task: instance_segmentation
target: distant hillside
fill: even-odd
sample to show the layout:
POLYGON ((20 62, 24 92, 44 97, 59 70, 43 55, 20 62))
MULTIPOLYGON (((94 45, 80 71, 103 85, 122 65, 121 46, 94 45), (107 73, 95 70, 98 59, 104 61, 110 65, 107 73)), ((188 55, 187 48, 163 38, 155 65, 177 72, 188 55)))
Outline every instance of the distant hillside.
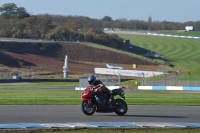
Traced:
POLYGON ((100 49, 95 47, 93 47, 78 43, 74 44, 64 44, 62 50, 61 48, 61 53, 56 57, 60 57, 60 59, 64 59, 62 58, 66 55, 68 55, 69 59, 70 60, 83 61, 100 62, 114 63, 125 64, 133 64, 148 65, 152 65, 152 63, 144 60, 139 59, 135 57, 125 54, 121 54, 121 53, 108 50, 104 49, 100 49))
MULTIPOLYGON (((0 64, 7 67, 11 69, 11 68, 35 71, 39 71, 58 72, 62 73, 64 63, 64 59, 66 55, 68 56, 70 69, 70 74, 81 74, 90 73, 96 67, 106 67, 105 64, 108 63, 115 65, 115 64, 123 66, 128 69, 132 69, 132 64, 136 64, 140 66, 151 66, 149 68, 157 69, 158 67, 157 65, 147 61, 136 58, 127 54, 123 54, 109 50, 101 49, 95 47, 91 47, 80 43, 41 43, 9 42, 0 42, 0 64)), ((148 67, 143 68, 148 69, 148 67)))

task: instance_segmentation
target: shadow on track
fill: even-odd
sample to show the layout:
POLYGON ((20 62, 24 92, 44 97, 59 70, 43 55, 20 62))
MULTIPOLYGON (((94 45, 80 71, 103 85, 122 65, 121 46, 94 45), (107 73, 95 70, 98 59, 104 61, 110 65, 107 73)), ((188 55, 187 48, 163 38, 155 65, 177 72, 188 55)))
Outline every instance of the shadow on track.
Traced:
MULTIPOLYGON (((125 115, 121 116, 117 115, 100 115, 103 116, 111 116, 124 117, 140 117, 153 118, 187 118, 189 117, 177 116, 163 116, 149 115, 125 115)), ((99 116, 99 115, 98 114, 98 116, 99 116)))

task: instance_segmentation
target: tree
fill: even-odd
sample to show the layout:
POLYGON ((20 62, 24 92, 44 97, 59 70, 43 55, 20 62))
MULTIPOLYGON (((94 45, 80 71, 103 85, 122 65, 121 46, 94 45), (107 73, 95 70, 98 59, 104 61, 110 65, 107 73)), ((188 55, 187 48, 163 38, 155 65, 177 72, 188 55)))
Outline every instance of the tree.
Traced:
POLYGON ((48 39, 59 40, 64 40, 68 38, 69 37, 68 32, 65 27, 61 26, 57 26, 57 27, 53 29, 47 34, 46 35, 47 40, 48 39))
POLYGON ((72 23, 66 23, 65 25, 66 29, 70 30, 71 31, 76 32, 80 26, 76 23, 74 22, 70 22, 72 23))
POLYGON ((93 27, 91 27, 89 28, 87 33, 90 34, 94 35, 94 32, 93 27))
POLYGON ((152 23, 152 19, 151 16, 149 16, 148 21, 148 30, 151 30, 152 23))
POLYGON ((17 18, 21 19, 26 18, 30 16, 31 15, 27 13, 25 8, 23 7, 19 7, 18 9, 17 7, 16 16, 17 18))
POLYGON ((26 12, 25 8, 21 7, 18 8, 16 4, 12 3, 7 3, 3 5, 1 6, 3 7, 0 7, 1 16, 6 19, 9 19, 13 17, 16 18, 14 17, 21 19, 31 16, 26 12))
POLYGON ((3 5, 1 6, 3 7, 0 7, 1 16, 6 19, 8 19, 12 17, 13 15, 14 17, 15 12, 16 14, 17 8, 16 4, 12 3, 7 3, 3 5))
POLYGON ((93 42, 94 40, 94 38, 92 34, 90 34, 86 33, 85 35, 84 33, 84 40, 89 42, 93 42))
POLYGON ((101 19, 104 21, 113 21, 111 17, 107 16, 105 16, 101 19))

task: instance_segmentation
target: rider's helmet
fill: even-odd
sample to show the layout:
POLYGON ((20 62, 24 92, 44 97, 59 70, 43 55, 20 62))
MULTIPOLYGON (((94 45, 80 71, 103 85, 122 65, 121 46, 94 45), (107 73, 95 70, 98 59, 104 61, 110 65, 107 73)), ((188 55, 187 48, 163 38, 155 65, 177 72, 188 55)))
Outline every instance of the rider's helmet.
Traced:
POLYGON ((96 80, 96 78, 93 74, 92 76, 89 76, 88 79, 88 83, 91 85, 93 85, 96 80))

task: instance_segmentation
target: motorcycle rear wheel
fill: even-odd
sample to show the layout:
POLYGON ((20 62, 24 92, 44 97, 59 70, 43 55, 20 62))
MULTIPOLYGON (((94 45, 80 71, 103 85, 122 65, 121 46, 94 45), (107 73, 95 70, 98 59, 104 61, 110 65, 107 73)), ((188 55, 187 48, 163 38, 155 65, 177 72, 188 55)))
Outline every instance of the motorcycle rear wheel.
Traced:
POLYGON ((87 100, 83 100, 81 105, 81 109, 84 114, 87 115, 93 115, 95 113, 96 109, 95 105, 91 103, 89 105, 87 100))
POLYGON ((114 110, 114 112, 118 115, 123 115, 127 113, 128 109, 128 107, 125 101, 121 99, 116 99, 115 102, 114 107, 115 105, 114 110))

